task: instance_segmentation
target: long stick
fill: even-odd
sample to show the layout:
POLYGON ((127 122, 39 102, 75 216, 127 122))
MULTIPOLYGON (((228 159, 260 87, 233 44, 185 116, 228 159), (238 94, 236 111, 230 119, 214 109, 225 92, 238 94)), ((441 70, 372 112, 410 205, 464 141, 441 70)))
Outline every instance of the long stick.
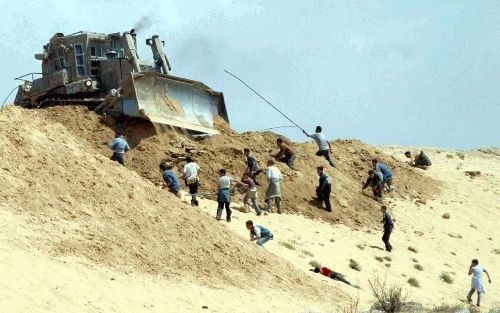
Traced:
POLYGON ((297 127, 301 130, 303 131, 305 130, 287 116, 275 106, 261 95, 255 90, 246 83, 241 79, 235 75, 230 72, 226 70, 224 70, 226 73, 232 76, 239 81, 258 96, 272 107, 288 120, 297 127))

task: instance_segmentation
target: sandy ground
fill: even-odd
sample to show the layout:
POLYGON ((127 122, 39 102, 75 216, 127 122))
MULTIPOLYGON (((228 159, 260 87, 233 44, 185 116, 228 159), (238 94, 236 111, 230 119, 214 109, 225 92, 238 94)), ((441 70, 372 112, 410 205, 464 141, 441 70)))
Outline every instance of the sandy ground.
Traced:
MULTIPOLYGON (((440 195, 424 204, 405 199, 395 193, 386 200, 396 224, 392 239, 394 253, 384 252, 380 232, 370 230, 354 231, 343 225, 331 225, 297 215, 280 215, 276 214, 258 217, 253 213, 241 213, 235 210, 232 224, 221 221, 239 235, 249 238, 244 223, 248 218, 271 229, 275 236, 275 240, 268 242, 266 248, 292 262, 297 267, 289 270, 302 271, 309 274, 313 280, 324 280, 359 298, 363 307, 367 309, 372 299, 368 281, 378 277, 387 279, 388 283, 403 285, 410 300, 422 303, 430 307, 443 303, 456 304, 463 300, 470 287, 470 278, 466 275, 471 258, 478 258, 481 264, 491 272, 493 284, 486 283, 487 293, 483 300, 483 306, 487 307, 500 304, 500 285, 497 281, 500 270, 500 232, 497 226, 500 213, 499 199, 500 191, 500 156, 479 151, 463 152, 431 149, 427 151, 434 164, 424 173, 445 183, 440 195), (359 290, 308 271, 312 259, 345 275, 352 283, 361 286, 359 290), (442 272, 450 273, 454 280, 451 285, 439 279, 442 272), (361 272, 349 268, 350 259, 356 260, 361 266, 361 272), (473 179, 466 175, 464 171, 481 171, 481 175, 473 179), (420 288, 411 287, 407 282, 412 277, 418 280, 420 288), (421 272, 414 267, 417 263, 424 267, 421 272), (451 219, 441 218, 444 213, 450 213, 451 219), (407 250, 410 246, 416 248, 417 253, 407 250)), ((404 162, 403 152, 408 149, 401 147, 378 147, 386 153, 391 154, 404 162)), ((202 207, 208 214, 215 216, 216 203, 204 200, 202 207)))
MULTIPOLYGON (((383 251, 380 232, 368 224, 357 231, 343 225, 334 225, 295 214, 257 216, 252 213, 235 212, 232 223, 214 222, 216 203, 203 199, 200 209, 188 207, 135 172, 114 163, 61 124, 48 121, 38 112, 12 108, 0 113, 0 160, 0 312, 335 312, 350 302, 346 294, 360 298, 363 310, 372 302, 368 280, 378 276, 405 287, 409 299, 431 306, 443 303, 459 303, 469 289, 470 279, 466 274, 471 258, 477 258, 492 273, 493 284, 486 284, 487 294, 483 301, 485 308, 500 303, 500 289, 498 284, 500 237, 498 228, 500 184, 500 154, 497 149, 465 152, 434 149, 425 149, 435 164, 422 174, 442 182, 435 196, 423 200, 416 196, 392 194, 385 199, 397 224, 392 240, 395 250, 390 254, 383 251), (267 243, 264 250, 249 242, 244 223, 249 218, 273 230, 276 239, 267 243), (362 289, 356 289, 309 271, 312 259, 342 273, 362 289), (438 277, 448 271, 455 281, 448 285, 438 277), (361 265, 360 272, 349 268, 350 258, 361 265), (419 281, 420 288, 411 287, 406 281, 413 277, 419 281), (475 178, 466 175, 465 171, 481 171, 475 178), (442 218, 443 213, 449 213, 450 219, 442 218), (415 269, 416 264, 422 265, 423 271, 415 269), (22 123, 29 114, 30 123, 22 123), (408 251, 411 245, 417 252, 408 251)), ((403 162, 403 147, 378 147, 384 152, 395 157, 391 162, 403 162)), ((360 183, 353 179, 357 186, 342 186, 354 195, 360 183)), ((351 211, 367 209, 354 206, 351 211)), ((412 192, 411 185, 403 189, 412 192)))

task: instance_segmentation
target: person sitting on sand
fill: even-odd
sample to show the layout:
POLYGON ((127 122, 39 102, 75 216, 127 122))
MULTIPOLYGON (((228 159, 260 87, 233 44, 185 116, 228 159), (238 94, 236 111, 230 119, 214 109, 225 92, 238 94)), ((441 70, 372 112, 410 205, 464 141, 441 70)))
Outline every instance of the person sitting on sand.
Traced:
POLYGON ((310 270, 316 273, 319 273, 332 279, 340 281, 352 286, 352 284, 348 281, 345 279, 344 275, 333 271, 330 269, 326 267, 316 267, 313 269, 310 270))
POLYGON ((409 159, 408 164, 413 165, 411 166, 417 167, 422 169, 426 169, 430 166, 432 165, 432 164, 429 158, 424 152, 425 151, 420 151, 420 153, 415 156, 414 160, 412 159, 412 155, 410 151, 405 151, 405 156, 409 159))
POLYGON ((244 148, 244 154, 246 159, 247 165, 247 169, 246 167, 245 173, 248 173, 249 177, 253 180, 255 181, 256 185, 259 185, 257 181, 256 182, 256 177, 261 173, 263 172, 263 169, 261 169, 258 162, 254 156, 252 154, 250 149, 248 148, 244 148))
POLYGON ((471 285, 471 289, 468 294, 467 297, 468 302, 472 302, 472 297, 476 290, 478 294, 477 299, 477 306, 480 307, 481 294, 485 294, 485 290, 483 282, 483 273, 486 273, 489 283, 491 283, 491 277, 486 269, 479 265, 479 261, 476 259, 472 259, 469 269, 468 275, 472 275, 471 285))
POLYGON ((378 172, 376 172, 373 170, 369 170, 368 172, 369 176, 364 184, 362 188, 362 192, 363 191, 369 186, 373 187, 372 188, 373 195, 375 199, 376 200, 380 202, 382 199, 383 177, 382 173, 378 172))
POLYGON ((253 221, 249 219, 246 223, 246 227, 250 232, 250 239, 251 241, 255 241, 258 245, 262 246, 268 241, 274 239, 273 235, 270 230, 262 226, 258 225, 254 225, 253 221))
POLYGON ((294 165, 294 161, 296 160, 296 156, 293 150, 286 144, 285 144, 281 138, 277 138, 277 145, 280 150, 279 151, 276 155, 272 155, 276 160, 287 164, 290 169, 295 170, 294 165))

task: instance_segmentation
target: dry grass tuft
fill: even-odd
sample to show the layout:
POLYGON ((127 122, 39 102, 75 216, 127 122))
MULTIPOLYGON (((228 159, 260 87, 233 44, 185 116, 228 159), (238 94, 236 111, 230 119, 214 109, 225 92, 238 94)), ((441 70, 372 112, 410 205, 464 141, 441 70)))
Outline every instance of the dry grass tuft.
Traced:
POLYGON ((349 262, 349 267, 357 271, 361 271, 361 267, 358 262, 353 259, 350 259, 349 262))

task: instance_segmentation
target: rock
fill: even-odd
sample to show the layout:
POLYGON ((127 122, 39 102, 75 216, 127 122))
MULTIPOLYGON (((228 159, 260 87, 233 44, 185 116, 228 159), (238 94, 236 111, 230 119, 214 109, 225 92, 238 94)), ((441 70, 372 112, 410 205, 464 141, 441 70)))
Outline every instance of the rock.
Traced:
POLYGON ((479 176, 481 175, 481 171, 465 171, 465 174, 469 176, 470 178, 474 178, 479 176))
POLYGON ((418 249, 412 246, 409 246, 408 249, 410 251, 415 252, 413 253, 418 253, 418 249))
POLYGON ((417 199, 416 202, 417 203, 419 203, 425 205, 426 204, 426 200, 421 199, 417 199))
POLYGON ((442 216, 443 219, 450 219, 451 216, 450 213, 444 213, 442 216))
POLYGON ((453 238, 462 239, 462 236, 460 234, 456 233, 449 233, 448 235, 453 238))
POLYGON ((339 199, 339 203, 342 207, 347 208, 349 204, 348 203, 345 199, 341 198, 339 199))

